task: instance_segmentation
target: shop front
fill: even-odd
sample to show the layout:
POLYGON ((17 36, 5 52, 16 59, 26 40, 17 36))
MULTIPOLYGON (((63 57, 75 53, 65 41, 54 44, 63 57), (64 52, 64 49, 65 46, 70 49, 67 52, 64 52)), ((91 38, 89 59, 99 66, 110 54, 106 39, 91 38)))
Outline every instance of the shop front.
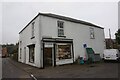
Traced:
POLYGON ((73 63, 74 61, 74 57, 73 44, 73 40, 71 39, 63 39, 59 38, 61 39, 57 38, 44 38, 42 39, 43 49, 43 67, 52 66, 60 65, 73 63))

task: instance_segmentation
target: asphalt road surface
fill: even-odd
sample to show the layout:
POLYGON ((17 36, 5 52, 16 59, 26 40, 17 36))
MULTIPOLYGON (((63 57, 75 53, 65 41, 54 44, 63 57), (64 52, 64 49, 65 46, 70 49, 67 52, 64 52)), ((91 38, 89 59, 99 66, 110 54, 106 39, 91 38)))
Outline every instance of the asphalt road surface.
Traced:
MULTIPOLYGON (((67 65, 52 67, 45 67, 45 69, 41 69, 34 67, 24 64, 14 61, 8 58, 3 58, 2 62, 2 66, 3 78, 27 78, 31 79, 31 78, 30 74, 34 74, 33 79, 34 77, 38 79, 39 78, 118 78, 119 75, 117 74, 120 74, 119 71, 119 67, 120 67, 119 63, 109 62, 104 63, 104 62, 92 64, 87 65, 89 64, 86 64, 82 65, 76 64, 67 65)), ((34 80, 36 80, 35 78, 34 80)))
POLYGON ((30 78, 29 74, 15 65, 10 62, 9 59, 5 58, 3 58, 2 61, 2 78, 30 78))

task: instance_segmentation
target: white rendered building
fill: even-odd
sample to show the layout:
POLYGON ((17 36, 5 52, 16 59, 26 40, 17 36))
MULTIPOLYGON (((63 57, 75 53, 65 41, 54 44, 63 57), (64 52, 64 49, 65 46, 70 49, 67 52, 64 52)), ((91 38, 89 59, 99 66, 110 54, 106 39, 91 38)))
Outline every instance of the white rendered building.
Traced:
POLYGON ((39 13, 36 17, 29 22, 19 33, 19 55, 18 59, 20 62, 41 68, 42 68, 49 65, 49 66, 53 66, 66 64, 73 63, 78 57, 79 56, 84 58, 85 59, 87 58, 86 54, 85 47, 91 47, 96 53, 100 53, 101 58, 105 47, 105 41, 104 32, 104 28, 98 26, 91 23, 79 20, 54 14, 49 13, 43 14, 45 13, 39 13))

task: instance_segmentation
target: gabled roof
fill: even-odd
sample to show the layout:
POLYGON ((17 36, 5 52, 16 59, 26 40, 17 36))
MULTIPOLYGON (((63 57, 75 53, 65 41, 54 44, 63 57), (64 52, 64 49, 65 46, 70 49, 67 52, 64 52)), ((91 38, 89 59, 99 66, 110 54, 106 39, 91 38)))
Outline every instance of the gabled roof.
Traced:
POLYGON ((28 25, 40 15, 41 15, 45 16, 59 19, 68 21, 76 23, 78 23, 86 25, 95 27, 99 28, 104 29, 104 28, 91 23, 84 21, 75 19, 68 17, 63 16, 50 13, 38 13, 38 15, 29 22, 19 33, 20 34, 28 25))

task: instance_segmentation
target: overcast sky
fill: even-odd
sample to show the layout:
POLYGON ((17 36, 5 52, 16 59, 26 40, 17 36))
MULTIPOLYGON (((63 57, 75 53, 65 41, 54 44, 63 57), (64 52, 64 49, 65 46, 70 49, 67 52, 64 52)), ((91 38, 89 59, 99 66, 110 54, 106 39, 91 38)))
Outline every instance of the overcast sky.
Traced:
MULTIPOLYGON (((112 38, 116 38, 115 37, 114 35, 118 28, 118 3, 116 2, 25 2, 16 2, 12 3, 8 2, 4 2, 3 4, 2 2, 2 43, 14 43, 18 42, 19 36, 19 31, 24 28, 29 21, 35 17, 38 13, 39 12, 44 13, 53 13, 65 16, 71 17, 76 19, 80 19, 81 20, 90 22, 105 28, 105 37, 108 38, 109 36, 109 32, 108 34, 109 27, 111 30, 112 38)), ((1 29, 0 32, 1 34, 1 29)))

